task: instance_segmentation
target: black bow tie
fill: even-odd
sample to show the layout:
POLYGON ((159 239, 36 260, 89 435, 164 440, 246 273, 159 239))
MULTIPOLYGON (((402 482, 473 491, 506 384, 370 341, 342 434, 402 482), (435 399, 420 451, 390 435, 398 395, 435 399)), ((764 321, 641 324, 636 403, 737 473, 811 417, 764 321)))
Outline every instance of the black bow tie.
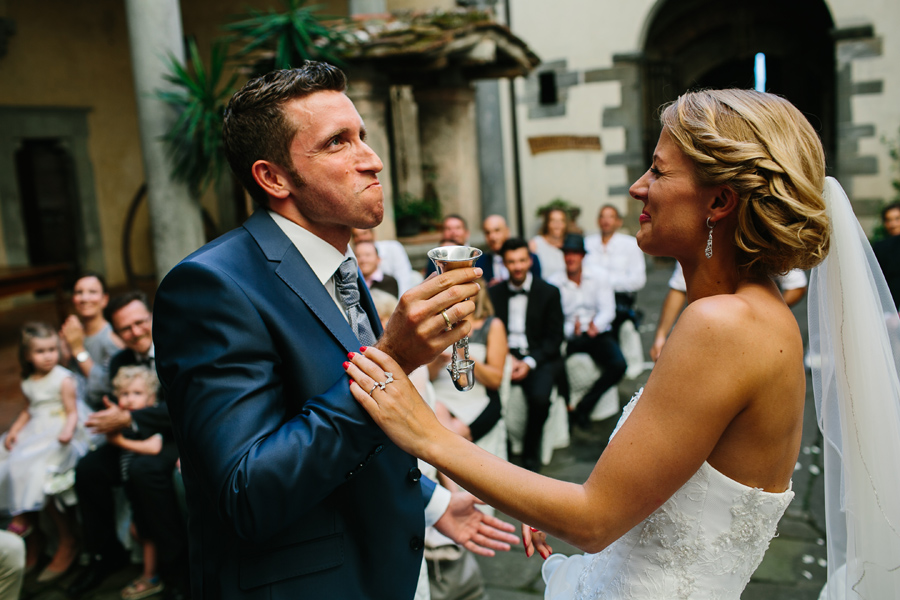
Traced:
POLYGON ((527 297, 528 293, 527 290, 523 289, 517 289, 519 290, 511 289, 510 290, 510 296, 513 297, 519 295, 526 295, 527 297))

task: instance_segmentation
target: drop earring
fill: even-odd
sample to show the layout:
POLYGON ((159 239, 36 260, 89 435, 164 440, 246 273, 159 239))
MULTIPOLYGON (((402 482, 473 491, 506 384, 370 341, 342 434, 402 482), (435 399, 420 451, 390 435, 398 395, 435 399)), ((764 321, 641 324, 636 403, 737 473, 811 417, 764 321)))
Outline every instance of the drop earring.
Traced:
POLYGON ((709 229, 709 235, 706 246, 705 251, 705 256, 707 259, 711 259, 713 254, 712 246, 713 244, 713 230, 715 226, 715 223, 710 224, 710 219, 708 216, 706 224, 709 229))

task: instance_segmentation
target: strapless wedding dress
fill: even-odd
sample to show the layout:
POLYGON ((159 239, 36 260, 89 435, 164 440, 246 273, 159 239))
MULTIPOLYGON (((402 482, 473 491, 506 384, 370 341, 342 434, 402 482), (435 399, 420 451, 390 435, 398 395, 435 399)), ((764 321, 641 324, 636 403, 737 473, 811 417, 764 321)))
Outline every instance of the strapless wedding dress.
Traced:
MULTIPOLYGON (((771 493, 733 481, 705 462, 698 471, 656 511, 600 553, 571 556, 552 555, 543 564, 543 576, 547 584, 545 600, 652 600, 687 599, 738 600, 751 576, 760 563, 781 517, 794 495, 790 488, 783 493, 771 493)), ((641 389, 625 408, 613 436, 627 419, 640 395, 641 389)))

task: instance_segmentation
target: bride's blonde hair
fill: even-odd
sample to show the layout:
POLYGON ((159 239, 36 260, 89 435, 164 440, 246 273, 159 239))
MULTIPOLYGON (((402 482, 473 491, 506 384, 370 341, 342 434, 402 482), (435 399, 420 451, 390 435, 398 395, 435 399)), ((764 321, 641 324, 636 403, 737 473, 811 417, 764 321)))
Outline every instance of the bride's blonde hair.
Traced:
POLYGON ((729 89, 688 92, 663 108, 661 114, 662 124, 680 148, 694 164, 696 182, 701 185, 727 185, 739 196, 738 223, 735 235, 739 265, 753 272, 768 275, 780 274, 796 268, 809 269, 821 262, 828 252, 830 234, 823 196, 825 169, 824 151, 818 136, 802 113, 786 100, 776 95, 750 90, 729 89))

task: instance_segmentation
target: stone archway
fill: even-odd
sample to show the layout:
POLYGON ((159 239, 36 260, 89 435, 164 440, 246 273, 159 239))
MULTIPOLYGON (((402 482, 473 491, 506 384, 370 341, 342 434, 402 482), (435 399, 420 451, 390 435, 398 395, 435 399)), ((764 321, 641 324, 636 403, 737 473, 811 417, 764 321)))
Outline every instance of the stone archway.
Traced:
POLYGON ((754 87, 753 65, 755 53, 766 54, 768 91, 784 96, 805 113, 823 140, 828 165, 833 168, 836 144, 835 81, 835 44, 832 35, 834 24, 824 0, 761 0, 751 3, 719 2, 715 0, 662 0, 654 12, 646 32, 641 76, 644 108, 644 154, 651 155, 660 131, 657 108, 686 90, 698 88, 754 87))

